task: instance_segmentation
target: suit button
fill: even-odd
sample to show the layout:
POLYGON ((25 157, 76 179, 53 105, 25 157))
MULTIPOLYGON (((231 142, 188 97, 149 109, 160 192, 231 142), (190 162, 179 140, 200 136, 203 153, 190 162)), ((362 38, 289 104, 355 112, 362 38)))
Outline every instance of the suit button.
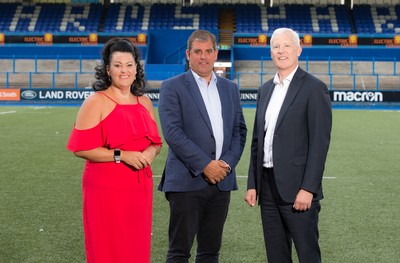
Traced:
POLYGON ((212 136, 211 134, 211 138, 214 138, 213 134, 212 136))
POLYGON ((215 155, 215 152, 210 153, 213 155, 215 155))

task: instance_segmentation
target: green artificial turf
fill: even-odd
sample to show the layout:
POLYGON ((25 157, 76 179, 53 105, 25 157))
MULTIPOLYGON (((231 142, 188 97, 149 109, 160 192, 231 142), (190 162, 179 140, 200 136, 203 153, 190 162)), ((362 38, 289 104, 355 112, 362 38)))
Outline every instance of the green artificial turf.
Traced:
MULTIPOLYGON (((1 146, 0 169, 0 263, 85 263, 81 212, 81 177, 84 161, 66 150, 65 146, 75 119, 78 107, 17 107, 1 106, 0 111, 0 140, 1 146)), ((325 197, 320 215, 320 243, 324 263, 355 263, 398 262, 400 255, 400 211, 398 203, 400 190, 400 111, 334 110, 332 138, 323 182, 325 197)), ((247 107, 244 111, 249 133, 248 140, 242 159, 237 167, 239 190, 233 192, 230 209, 224 232, 220 262, 247 262, 251 263, 266 262, 259 210, 258 206, 251 209, 244 201, 249 155, 249 148, 255 110, 247 107)), ((153 214, 152 263, 165 262, 169 213, 168 204, 162 193, 156 190, 164 164, 168 145, 164 144, 162 151, 153 164, 155 188, 153 214)))

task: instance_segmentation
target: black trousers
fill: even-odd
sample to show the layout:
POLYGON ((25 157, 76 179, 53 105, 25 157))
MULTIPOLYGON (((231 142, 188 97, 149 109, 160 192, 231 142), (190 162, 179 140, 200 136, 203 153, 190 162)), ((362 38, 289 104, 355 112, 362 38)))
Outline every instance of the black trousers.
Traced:
POLYGON ((202 190, 190 192, 171 192, 166 194, 170 207, 169 240, 169 245, 166 262, 169 263, 185 263, 189 262, 190 255, 195 236, 197 241, 196 263, 211 263, 218 262, 219 255, 222 239, 223 227, 227 216, 230 199, 230 192, 222 192, 213 184, 202 190))
POLYGON ((293 203, 284 202, 280 196, 276 184, 273 169, 264 168, 260 196, 261 213, 267 257, 269 263, 292 263, 292 241, 294 243, 298 257, 300 263, 321 263, 321 255, 318 241, 319 237, 318 224, 318 217, 320 209, 320 205, 319 201, 313 202, 311 208, 304 212, 300 212, 293 209, 293 203))

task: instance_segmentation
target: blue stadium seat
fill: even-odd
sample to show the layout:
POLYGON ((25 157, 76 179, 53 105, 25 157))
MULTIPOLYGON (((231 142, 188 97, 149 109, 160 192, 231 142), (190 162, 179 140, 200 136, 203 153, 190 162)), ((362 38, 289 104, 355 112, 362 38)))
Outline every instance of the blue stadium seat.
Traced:
POLYGON ((272 7, 254 4, 206 4, 190 6, 182 6, 175 3, 157 3, 149 5, 145 4, 112 3, 106 7, 100 4, 98 0, 73 0, 69 3, 0 3, 0 32, 133 32, 146 31, 154 29, 197 29, 218 30, 219 23, 218 19, 220 10, 224 8, 234 8, 236 15, 236 32, 243 33, 271 33, 278 27, 291 27, 300 33, 325 33, 330 34, 334 33, 349 34, 355 33, 378 34, 400 34, 400 5, 388 6, 354 5, 353 11, 344 5, 329 4, 324 6, 308 4, 289 4, 272 7), (102 22, 102 17, 104 8, 107 8, 102 22))
POLYGON ((397 27, 400 29, 399 17, 400 13, 396 11, 394 7, 389 8, 382 6, 374 6, 363 4, 365 5, 355 5, 353 9, 353 13, 355 25, 358 33, 372 34, 379 33, 395 33, 395 28, 397 27))
POLYGON ((288 4, 283 6, 265 7, 261 7, 257 5, 236 5, 236 28, 237 32, 257 32, 272 33, 276 28, 283 27, 290 27, 301 33, 352 33, 351 21, 348 16, 350 11, 347 7, 336 5, 315 7, 315 6, 307 4, 303 5, 293 4, 288 4))
POLYGON ((82 31, 86 32, 90 31, 93 32, 98 30, 99 23, 101 18, 103 6, 99 4, 81 5, 75 5, 60 3, 33 3, 16 5, 18 4, 8 4, 0 3, 0 16, 3 22, 2 21, 0 31, 31 32, 75 32, 82 31))

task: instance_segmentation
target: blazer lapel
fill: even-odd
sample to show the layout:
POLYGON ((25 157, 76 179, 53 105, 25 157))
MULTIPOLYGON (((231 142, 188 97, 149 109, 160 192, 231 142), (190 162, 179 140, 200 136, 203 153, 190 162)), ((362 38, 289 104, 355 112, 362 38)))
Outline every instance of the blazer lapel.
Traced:
POLYGON ((299 67, 295 74, 294 75, 288 89, 286 96, 284 100, 280 111, 278 117, 275 129, 276 130, 279 126, 289 107, 292 103, 296 96, 303 82, 302 76, 304 75, 304 71, 299 67))
POLYGON ((223 152, 225 148, 226 149, 229 149, 229 143, 228 145, 229 140, 225 139, 231 137, 232 131, 230 127, 232 117, 230 116, 234 111, 232 108, 235 106, 230 102, 231 96, 229 89, 230 88, 223 85, 222 86, 222 81, 219 81, 220 77, 217 76, 217 88, 220 99, 221 105, 221 110, 223 125, 224 138, 223 143, 223 152))
POLYGON ((259 127, 260 132, 264 133, 265 131, 265 117, 266 111, 274 89, 275 87, 273 81, 270 81, 266 86, 262 86, 261 89, 265 89, 266 90, 261 90, 259 94, 260 95, 258 108, 259 110, 257 115, 258 117, 257 123, 259 123, 263 125, 259 127))
POLYGON ((200 112, 207 126, 212 133, 212 128, 211 124, 206 107, 205 106, 204 102, 196 81, 193 76, 193 75, 189 69, 186 74, 187 86, 189 91, 192 96, 194 101, 200 112))
POLYGON ((223 85, 221 85, 221 81, 218 81, 219 76, 218 78, 217 76, 217 88, 221 103, 221 111, 222 117, 224 122, 224 126, 225 126, 225 122, 224 120, 227 120, 227 115, 231 113, 232 113, 231 107, 233 106, 229 101, 230 96, 226 95, 226 91, 227 91, 223 85))

